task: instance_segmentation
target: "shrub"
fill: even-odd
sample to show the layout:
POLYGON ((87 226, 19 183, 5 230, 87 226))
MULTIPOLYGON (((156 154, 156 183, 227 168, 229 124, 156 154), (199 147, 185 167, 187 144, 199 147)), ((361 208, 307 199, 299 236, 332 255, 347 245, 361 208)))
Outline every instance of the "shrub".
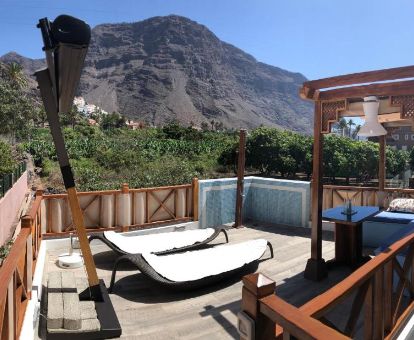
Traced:
POLYGON ((11 173, 14 169, 16 167, 17 163, 15 159, 11 145, 4 141, 0 140, 0 175, 11 173))

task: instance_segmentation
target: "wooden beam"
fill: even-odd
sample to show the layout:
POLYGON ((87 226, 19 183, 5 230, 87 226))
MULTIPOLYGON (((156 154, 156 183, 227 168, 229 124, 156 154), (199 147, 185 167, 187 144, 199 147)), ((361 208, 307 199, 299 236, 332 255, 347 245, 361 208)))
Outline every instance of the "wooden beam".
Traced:
POLYGON ((312 225, 311 238, 311 258, 309 259, 304 273, 306 278, 316 281, 320 280, 326 277, 327 275, 326 263, 322 257, 322 214, 323 192, 323 136, 321 132, 322 125, 321 108, 321 102, 315 102, 314 123, 314 135, 313 158, 313 166, 311 194, 312 225))
POLYGON ((83 215, 80 206, 75 187, 70 187, 72 188, 67 188, 67 193, 72 216, 73 222, 76 228, 78 238, 82 254, 84 260, 84 264, 87 272, 88 280, 91 289, 96 291, 99 286, 99 282, 94 261, 89 244, 84 223, 83 215))
POLYGON ((379 188, 378 186, 379 191, 384 191, 385 185, 385 170, 386 162, 385 158, 386 156, 385 151, 386 137, 384 134, 383 136, 379 136, 379 161, 378 176, 378 180, 379 188))
POLYGON ((199 187, 198 178, 193 178, 192 183, 192 202, 193 208, 192 206, 193 214, 193 219, 194 221, 198 221, 199 217, 198 204, 199 206, 199 187))
POLYGON ((350 87, 346 87, 335 89, 323 91, 319 92, 319 96, 316 100, 326 101, 337 100, 349 98, 360 98, 371 95, 376 96, 404 95, 414 95, 414 80, 409 80, 405 81, 386 83, 380 83, 367 85, 363 85, 350 87))
POLYGON ((234 227, 238 228, 242 226, 242 219, 243 197, 244 183, 245 161, 245 154, 246 136, 247 132, 245 129, 241 129, 239 135, 239 146, 238 155, 237 178, 237 188, 236 197, 235 218, 235 222, 234 227))
POLYGON ((394 68, 379 70, 343 75, 320 79, 318 80, 308 81, 303 83, 303 94, 308 95, 307 97, 313 95, 312 91, 319 89, 341 86, 356 84, 367 83, 390 80, 402 79, 414 77, 414 66, 407 66, 403 67, 394 68))

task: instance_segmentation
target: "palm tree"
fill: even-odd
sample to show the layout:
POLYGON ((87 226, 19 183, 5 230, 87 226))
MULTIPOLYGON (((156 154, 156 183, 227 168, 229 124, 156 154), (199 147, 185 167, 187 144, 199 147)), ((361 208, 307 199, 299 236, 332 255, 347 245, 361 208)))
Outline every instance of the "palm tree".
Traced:
MULTIPOLYGON (((15 62, 10 62, 12 63, 7 64, 2 67, 2 74, 7 80, 14 89, 18 91, 22 90, 26 87, 28 82, 26 76, 23 71, 23 67, 19 64, 15 62)), ((16 117, 16 116, 20 112, 16 112, 13 116, 13 128, 11 134, 12 144, 16 143, 15 142, 16 117)), ((15 98, 16 104, 17 102, 17 98, 15 98)))
POLYGON ((352 132, 352 139, 356 139, 358 138, 358 134, 362 126, 359 124, 358 123, 355 127, 355 128, 352 132))
POLYGON ((338 129, 341 130, 342 135, 344 138, 345 134, 345 133, 347 129, 347 125, 348 125, 346 120, 345 118, 341 118, 338 123, 338 129))
POLYGON ((347 124, 349 127, 349 137, 353 136, 352 135, 352 126, 356 125, 352 119, 349 119, 348 123, 347 124))
POLYGON ((17 89, 22 89, 26 87, 28 82, 26 76, 23 71, 23 67, 19 64, 15 62, 11 62, 11 63, 5 65, 4 70, 4 74, 7 79, 10 83, 11 85, 17 89))

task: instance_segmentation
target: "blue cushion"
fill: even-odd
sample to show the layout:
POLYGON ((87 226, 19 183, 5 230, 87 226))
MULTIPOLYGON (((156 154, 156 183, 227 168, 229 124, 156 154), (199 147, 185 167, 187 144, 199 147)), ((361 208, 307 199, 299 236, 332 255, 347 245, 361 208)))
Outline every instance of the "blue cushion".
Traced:
POLYGON ((367 219, 367 221, 378 222, 392 223, 407 224, 414 220, 414 213, 396 212, 383 211, 367 219))
POLYGON ((414 233, 414 222, 407 225, 407 227, 399 230, 398 230, 394 233, 385 239, 383 243, 379 246, 379 251, 383 251, 390 247, 391 245, 405 237, 413 233, 414 233))
POLYGON ((381 222, 365 221, 363 224, 363 246, 368 247, 376 248, 383 244, 386 239, 390 237, 395 233, 400 230, 407 228, 407 223, 387 223, 381 222))

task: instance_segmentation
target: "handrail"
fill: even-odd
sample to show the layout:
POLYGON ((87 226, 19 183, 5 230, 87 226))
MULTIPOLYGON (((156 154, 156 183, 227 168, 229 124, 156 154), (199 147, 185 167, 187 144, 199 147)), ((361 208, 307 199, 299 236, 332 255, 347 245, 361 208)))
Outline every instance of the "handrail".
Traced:
POLYGON ((15 270, 19 261, 22 250, 26 247, 26 243, 27 239, 31 232, 30 229, 23 228, 20 232, 12 246, 10 251, 8 255, 0 268, 0 306, 6 297, 9 284, 15 270))
POLYGON ((340 334, 333 335, 326 338, 341 339, 345 336, 353 337, 356 331, 356 326, 362 310, 364 310, 364 338, 392 339, 404 326, 414 310, 414 278, 412 274, 414 267, 414 233, 394 243, 333 287, 298 308, 292 306, 278 297, 274 293, 274 281, 259 274, 244 277, 242 309, 254 319, 258 328, 256 334, 259 338, 264 334, 269 337, 268 330, 270 322, 277 338, 283 335, 284 339, 290 339, 290 335, 303 339, 324 339, 319 334, 328 334, 327 328, 337 333, 336 327, 331 321, 324 325, 326 313, 346 299, 352 296, 353 300, 351 309, 344 329, 338 330, 340 334), (404 263, 400 263, 397 258, 403 251, 405 256, 404 263), (407 301, 403 302, 404 291, 410 291, 407 301), (259 275, 260 280, 255 279, 259 275), (260 306, 256 311, 256 305, 260 306), (394 278, 398 278, 398 283, 394 278))
POLYGON ((334 305, 350 291, 358 287, 369 278, 373 276, 376 271, 382 267, 388 262, 392 260, 396 255, 409 245, 414 242, 414 234, 411 234, 396 242, 385 251, 379 254, 362 266, 336 285, 330 289, 304 304, 300 309, 302 311, 314 317, 318 317, 325 311, 334 305))
POLYGON ((8 340, 17 339, 20 331, 27 302, 30 297, 30 290, 26 288, 31 286, 32 275, 27 275, 29 257, 27 254, 28 249, 27 247, 28 239, 31 234, 31 230, 27 228, 23 228, 20 232, 11 248, 11 250, 0 269, 0 332, 2 340, 8 340), (23 266, 23 268, 18 268, 23 266))
MULTIPOLYGON (((171 189, 190 188, 191 188, 192 184, 181 184, 183 185, 165 186, 156 187, 140 188, 128 188, 129 193, 130 192, 136 192, 155 191, 171 189)), ((82 191, 77 192, 78 197, 79 196, 100 195, 110 195, 122 193, 122 188, 121 190, 117 189, 118 190, 112 190, 90 191, 86 191, 82 192, 82 191)), ((67 194, 65 193, 59 193, 61 194, 45 194, 44 197, 46 199, 67 198, 67 194)))
POLYGON ((42 192, 38 191, 28 214, 22 217, 21 222, 21 229, 11 248, 10 252, 0 268, 0 335, 1 339, 13 340, 18 339, 22 325, 28 301, 31 296, 32 282, 41 236, 40 228, 41 220, 41 210, 42 192))
MULTIPOLYGON (((335 185, 330 184, 324 184, 323 187, 325 189, 349 190, 364 191, 380 191, 378 187, 374 187, 356 186, 335 185)), ((414 193, 414 189, 406 188, 392 188, 388 187, 383 189, 383 191, 390 192, 399 192, 414 193)))
POLYGON ((271 295, 260 299, 260 312, 274 322, 282 326, 284 331, 297 338, 302 340, 313 339, 321 340, 325 339, 329 340, 333 339, 337 340, 346 339, 350 339, 350 338, 331 328, 325 325, 321 322, 309 316, 297 308, 275 295, 271 295))

